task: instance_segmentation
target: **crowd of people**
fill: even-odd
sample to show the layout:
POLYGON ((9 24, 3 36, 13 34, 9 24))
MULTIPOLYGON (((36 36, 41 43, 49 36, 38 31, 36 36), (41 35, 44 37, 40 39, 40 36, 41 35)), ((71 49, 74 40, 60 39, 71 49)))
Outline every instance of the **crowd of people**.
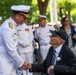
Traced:
POLYGON ((38 72, 45 73, 47 75, 76 75, 76 32, 74 26, 72 25, 71 24, 70 20, 68 16, 63 17, 61 21, 62 26, 61 27, 53 26, 48 26, 46 21, 47 17, 44 15, 40 14, 38 17, 38 21, 39 27, 35 29, 35 30, 33 33, 32 27, 27 25, 26 23, 26 19, 29 18, 30 18, 29 11, 30 13, 30 6, 26 5, 13 5, 12 7, 11 5, 12 14, 9 19, 5 20, 2 24, 2 19, 0 22, 1 23, 0 30, 0 75, 33 75, 34 72, 38 72), (36 54, 35 56, 38 61, 37 62, 39 63, 35 64, 33 63, 34 53, 36 54))

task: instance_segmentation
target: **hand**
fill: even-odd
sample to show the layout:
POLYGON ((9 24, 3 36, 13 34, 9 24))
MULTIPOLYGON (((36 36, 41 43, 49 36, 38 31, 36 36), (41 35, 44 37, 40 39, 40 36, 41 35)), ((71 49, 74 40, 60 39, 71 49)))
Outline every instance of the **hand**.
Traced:
POLYGON ((32 67, 32 65, 30 63, 24 62, 24 64, 20 67, 24 70, 26 70, 32 67))
POLYGON ((54 66, 52 64, 48 69, 48 74, 49 74, 54 71, 54 66))
POLYGON ((28 69, 32 68, 32 64, 28 63, 27 67, 28 69))
POLYGON ((29 64, 27 62, 23 62, 25 63, 20 67, 24 70, 28 69, 27 68, 26 66, 29 64))

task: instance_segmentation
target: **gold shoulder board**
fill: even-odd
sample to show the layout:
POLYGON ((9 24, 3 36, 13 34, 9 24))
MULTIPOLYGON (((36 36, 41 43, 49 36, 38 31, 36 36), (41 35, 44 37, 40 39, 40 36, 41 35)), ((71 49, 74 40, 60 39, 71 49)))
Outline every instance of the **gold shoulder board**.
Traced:
POLYGON ((9 23, 9 27, 12 29, 13 29, 13 25, 10 21, 9 23))

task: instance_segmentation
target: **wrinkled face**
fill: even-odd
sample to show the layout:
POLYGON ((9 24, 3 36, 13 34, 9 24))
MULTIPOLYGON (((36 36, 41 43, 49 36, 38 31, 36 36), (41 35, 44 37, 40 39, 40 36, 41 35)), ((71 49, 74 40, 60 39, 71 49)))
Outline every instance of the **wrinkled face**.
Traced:
POLYGON ((39 20, 38 22, 41 27, 45 27, 46 23, 46 22, 45 18, 44 20, 39 20))
POLYGON ((57 45, 58 44, 60 40, 58 36, 51 36, 51 39, 50 44, 53 45, 57 45))
POLYGON ((23 15, 18 14, 15 16, 15 20, 17 24, 23 24, 24 23, 26 19, 23 15))

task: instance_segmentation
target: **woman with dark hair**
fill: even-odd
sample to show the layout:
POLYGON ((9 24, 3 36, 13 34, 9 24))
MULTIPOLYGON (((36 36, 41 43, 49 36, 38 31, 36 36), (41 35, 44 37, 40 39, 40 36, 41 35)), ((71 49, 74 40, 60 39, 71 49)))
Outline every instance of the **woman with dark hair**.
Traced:
POLYGON ((68 16, 66 16, 62 18, 61 22, 62 24, 61 29, 65 30, 67 34, 68 38, 67 36, 67 39, 65 43, 68 44, 66 45, 70 47, 75 54, 76 55, 75 45, 76 43, 76 35, 75 30, 73 24, 72 26, 70 20, 68 16))

